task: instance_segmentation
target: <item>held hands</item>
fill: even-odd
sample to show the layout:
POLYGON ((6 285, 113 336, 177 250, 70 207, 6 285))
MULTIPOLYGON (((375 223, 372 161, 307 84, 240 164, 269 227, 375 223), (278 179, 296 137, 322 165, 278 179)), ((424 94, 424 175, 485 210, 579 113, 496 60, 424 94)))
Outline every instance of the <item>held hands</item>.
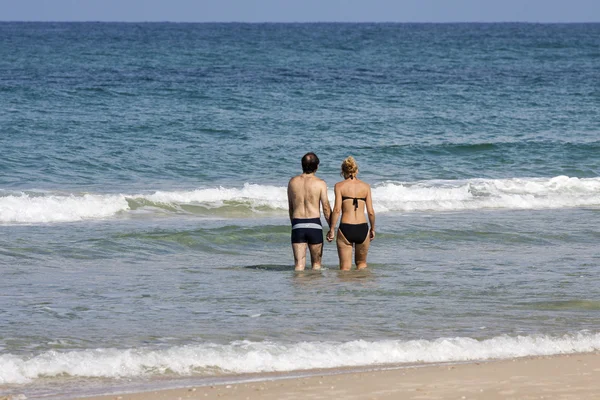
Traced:
POLYGON ((332 242, 334 238, 335 234, 334 235, 334 230, 332 229, 327 233, 326 238, 328 242, 332 242))

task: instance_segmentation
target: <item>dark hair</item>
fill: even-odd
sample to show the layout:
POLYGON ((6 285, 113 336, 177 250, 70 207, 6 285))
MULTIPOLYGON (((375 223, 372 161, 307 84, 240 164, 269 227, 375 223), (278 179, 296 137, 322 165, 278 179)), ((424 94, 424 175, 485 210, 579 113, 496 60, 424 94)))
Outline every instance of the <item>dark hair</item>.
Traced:
POLYGON ((312 152, 308 152, 310 153, 305 154, 302 159, 302 169, 304 173, 312 173, 316 171, 318 167, 320 161, 316 154, 312 152))

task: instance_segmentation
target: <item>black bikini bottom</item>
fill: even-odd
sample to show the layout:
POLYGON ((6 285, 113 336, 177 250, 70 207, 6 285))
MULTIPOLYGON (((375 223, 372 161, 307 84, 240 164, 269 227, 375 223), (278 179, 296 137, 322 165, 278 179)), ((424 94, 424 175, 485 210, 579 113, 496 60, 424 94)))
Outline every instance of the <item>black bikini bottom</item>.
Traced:
POLYGON ((354 224, 340 223, 339 229, 348 241, 353 244, 362 244, 366 239, 368 235, 369 231, 369 227, 368 223, 354 224))

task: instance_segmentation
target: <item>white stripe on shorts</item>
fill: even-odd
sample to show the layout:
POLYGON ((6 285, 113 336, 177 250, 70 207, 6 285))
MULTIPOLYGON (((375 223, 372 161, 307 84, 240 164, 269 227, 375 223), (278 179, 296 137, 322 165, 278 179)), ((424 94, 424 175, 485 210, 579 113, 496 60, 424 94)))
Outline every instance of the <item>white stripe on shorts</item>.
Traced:
POLYGON ((318 229, 322 230, 322 226, 316 223, 298 223, 294 225, 293 224, 292 229, 310 228, 308 229, 318 229))

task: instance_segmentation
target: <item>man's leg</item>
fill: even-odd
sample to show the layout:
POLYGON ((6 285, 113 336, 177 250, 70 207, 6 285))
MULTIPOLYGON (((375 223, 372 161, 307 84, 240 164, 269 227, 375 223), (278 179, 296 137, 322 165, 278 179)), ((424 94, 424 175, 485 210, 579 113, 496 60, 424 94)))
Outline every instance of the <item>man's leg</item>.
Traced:
POLYGON ((306 255, 307 243, 292 243, 293 252, 294 256, 295 264, 295 271, 301 271, 305 269, 306 259, 306 255))
POLYGON ((312 269, 317 270, 321 269, 321 264, 323 248, 323 243, 319 243, 317 244, 309 244, 309 249, 311 257, 311 263, 312 269))

